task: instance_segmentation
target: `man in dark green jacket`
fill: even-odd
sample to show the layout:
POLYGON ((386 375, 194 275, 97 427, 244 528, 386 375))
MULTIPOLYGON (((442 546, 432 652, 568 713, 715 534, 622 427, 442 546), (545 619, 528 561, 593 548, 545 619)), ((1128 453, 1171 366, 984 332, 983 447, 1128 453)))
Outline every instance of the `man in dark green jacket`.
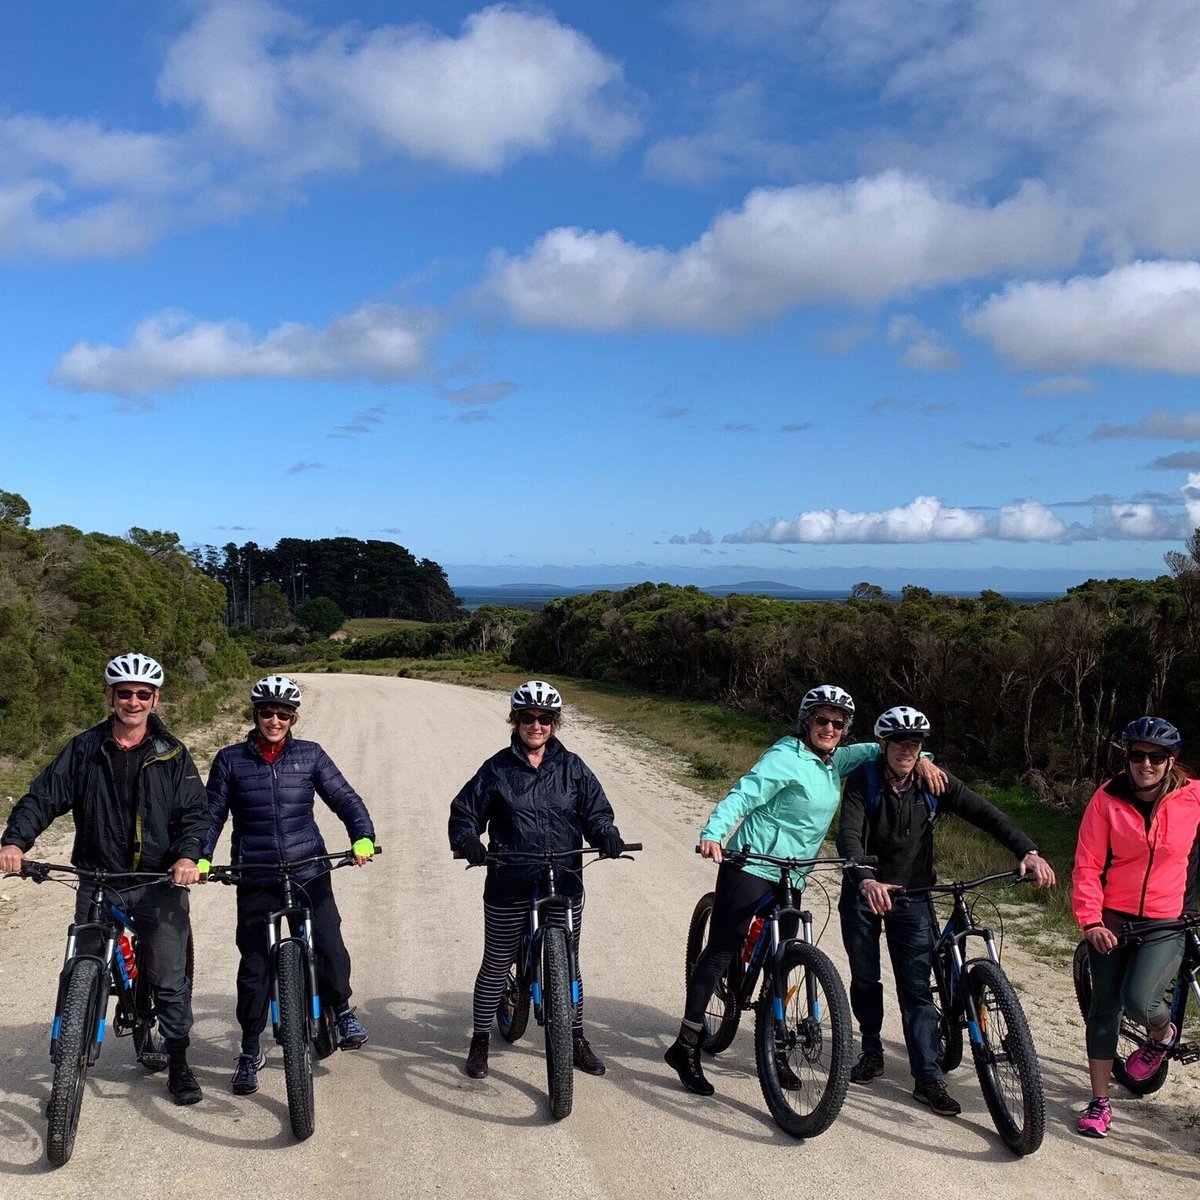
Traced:
MULTIPOLYGON (((187 977, 186 952, 190 929, 187 885, 199 881, 196 864, 208 826, 207 796, 189 753, 154 714, 163 681, 162 667, 149 656, 134 653, 117 656, 105 668, 106 695, 112 712, 108 719, 74 737, 32 783, 29 791, 17 804, 0 839, 0 872, 20 872, 25 853, 54 820, 72 811, 76 828, 71 863, 81 868, 169 873, 172 879, 125 892, 123 906, 136 924, 167 1055, 168 1086, 175 1103, 183 1105, 199 1102, 203 1095, 186 1058, 192 1021, 191 982, 187 977)), ((87 921, 90 904, 90 888, 79 888, 75 921, 87 921)), ((162 1069, 161 1055, 143 1054, 143 1063, 150 1069, 162 1069)))
POLYGON ((882 1047, 883 989, 880 977, 879 935, 885 930, 894 973, 910 1067, 915 1083, 913 1096, 944 1117, 958 1115, 961 1106, 949 1093, 937 1061, 939 1029, 930 983, 934 934, 931 907, 925 897, 893 896, 898 890, 931 886, 936 880, 934 868, 934 821, 951 812, 990 834, 1018 857, 1020 874, 1031 873, 1040 886, 1050 886, 1056 880, 1051 866, 1038 856, 1034 843, 1002 812, 951 774, 936 801, 924 792, 914 769, 931 729, 926 716, 915 709, 899 705, 882 714, 874 726, 881 753, 877 763, 861 766, 846 779, 836 847, 844 857, 876 856, 875 867, 852 867, 845 872, 839 907, 842 933, 851 969, 850 1002, 862 1036, 862 1054, 850 1073, 854 1082, 867 1083, 884 1072, 882 1047))

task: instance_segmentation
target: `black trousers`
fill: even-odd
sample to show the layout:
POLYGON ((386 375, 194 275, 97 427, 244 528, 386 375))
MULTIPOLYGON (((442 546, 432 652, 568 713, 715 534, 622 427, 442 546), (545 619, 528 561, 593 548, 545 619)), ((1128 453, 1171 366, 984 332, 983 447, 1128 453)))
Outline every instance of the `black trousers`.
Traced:
MULTIPOLYGON (((265 887, 242 885, 237 888, 237 916, 236 943, 241 955, 236 981, 237 995, 236 1016, 242 1031, 243 1043, 256 1043, 267 1022, 270 994, 267 916, 283 907, 282 887, 274 885, 265 887)), ((319 992, 322 1002, 336 1011, 348 1002, 351 995, 350 975, 351 961, 342 936, 340 915, 334 898, 330 876, 326 874, 293 888, 296 901, 303 900, 312 913, 311 936, 313 941, 319 992)), ((289 933, 285 922, 283 937, 289 933)))

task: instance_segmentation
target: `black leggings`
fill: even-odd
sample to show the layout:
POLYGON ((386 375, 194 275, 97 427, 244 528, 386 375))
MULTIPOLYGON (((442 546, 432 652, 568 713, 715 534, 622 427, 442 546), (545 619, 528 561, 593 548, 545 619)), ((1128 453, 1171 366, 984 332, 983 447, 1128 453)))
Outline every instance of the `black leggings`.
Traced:
MULTIPOLYGON (((772 892, 774 885, 771 881, 749 873, 723 861, 719 868, 706 948, 695 965, 687 987, 684 1020, 693 1026, 702 1023, 706 1009, 719 980, 741 949, 748 927, 764 896, 772 892)), ((781 921, 781 936, 794 937, 799 919, 792 917, 781 921)))

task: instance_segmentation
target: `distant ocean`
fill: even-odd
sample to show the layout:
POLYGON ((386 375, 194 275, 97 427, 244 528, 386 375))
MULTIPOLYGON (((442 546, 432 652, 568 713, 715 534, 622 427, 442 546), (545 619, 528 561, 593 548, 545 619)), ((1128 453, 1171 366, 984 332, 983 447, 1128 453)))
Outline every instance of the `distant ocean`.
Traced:
MULTIPOLYGON (((552 599, 604 590, 620 591, 632 585, 625 584, 603 585, 584 585, 573 587, 536 584, 531 585, 511 584, 488 586, 457 586, 452 589, 468 612, 486 605, 496 605, 539 611, 552 599)), ((846 601, 849 597, 849 590, 808 590, 768 581, 754 581, 741 584, 727 584, 699 588, 705 593, 716 596, 735 594, 755 595, 800 601, 846 601)), ((1005 592, 1006 597, 1018 604, 1034 603, 1062 596, 1063 592, 1005 592)), ((976 591, 945 591, 935 593, 963 598, 976 598, 980 593, 976 591)), ((889 594, 892 599, 899 599, 899 591, 889 594)))

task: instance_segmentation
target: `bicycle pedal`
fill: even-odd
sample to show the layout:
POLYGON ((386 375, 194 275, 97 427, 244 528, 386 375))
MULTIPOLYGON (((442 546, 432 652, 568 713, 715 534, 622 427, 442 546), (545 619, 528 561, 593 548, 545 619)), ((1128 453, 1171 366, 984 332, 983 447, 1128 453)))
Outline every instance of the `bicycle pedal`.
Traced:
POLYGON ((1200 1060, 1200 1044, 1196 1043, 1181 1043, 1176 1048, 1174 1057, 1183 1064, 1188 1065, 1193 1064, 1200 1060))

